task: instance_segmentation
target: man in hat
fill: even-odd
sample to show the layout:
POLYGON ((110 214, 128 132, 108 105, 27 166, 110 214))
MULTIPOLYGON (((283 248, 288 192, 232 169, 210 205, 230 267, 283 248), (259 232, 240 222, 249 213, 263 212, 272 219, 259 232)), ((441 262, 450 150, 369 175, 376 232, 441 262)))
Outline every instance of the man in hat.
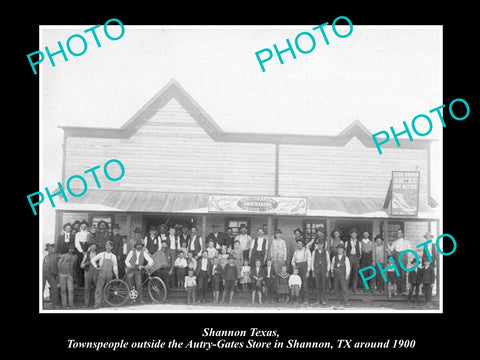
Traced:
POLYGON ((173 276, 175 257, 172 250, 170 248, 168 243, 166 239, 161 241, 161 247, 159 251, 152 255, 152 257, 154 264, 151 270, 152 273, 158 272, 158 276, 164 281, 166 287, 169 288, 170 286, 170 278, 173 276))
POLYGON ((251 264, 252 268, 255 266, 255 262, 257 259, 260 260, 262 267, 265 263, 267 258, 267 254, 268 240, 264 235, 263 228, 258 228, 257 231, 258 236, 252 241, 249 253, 249 257, 251 264))
POLYGON ((44 291, 46 283, 48 282, 50 290, 50 298, 53 309, 57 309, 59 304, 58 291, 58 285, 57 281, 58 267, 59 255, 54 251, 56 246, 52 243, 47 243, 45 250, 48 252, 43 261, 43 284, 42 291, 44 291))
POLYGON ((150 225, 149 229, 149 233, 145 236, 144 241, 143 240, 145 247, 146 251, 153 255, 154 253, 158 251, 161 245, 160 242, 160 238, 157 232, 155 225, 150 225))
POLYGON ((102 220, 98 222, 97 226, 98 230, 96 234, 96 240, 97 248, 99 252, 103 252, 106 251, 106 242, 111 240, 110 239, 111 235, 110 233, 108 224, 104 221, 102 220))
POLYGON ((361 248, 360 242, 357 238, 359 232, 354 228, 349 231, 350 238, 347 242, 346 247, 346 254, 349 259, 350 264, 352 273, 351 280, 351 288, 353 293, 355 293, 358 285, 358 273, 360 268, 361 248))
POLYGON ((64 254, 68 252, 69 244, 72 243, 74 244, 74 236, 72 233, 72 227, 71 223, 65 223, 63 227, 63 233, 57 237, 57 243, 56 247, 60 254, 64 254))
POLYGON ((187 243, 187 246, 188 252, 192 252, 193 255, 196 261, 201 255, 202 247, 202 240, 201 236, 197 235, 197 229, 196 227, 192 227, 190 233, 189 239, 187 243))
POLYGON ((243 259, 248 259, 251 245, 252 239, 247 233, 247 228, 245 224, 241 224, 240 226, 239 233, 235 239, 235 241, 239 240, 241 250, 243 251, 243 259))
POLYGON ((163 240, 167 240, 168 233, 167 235, 168 230, 168 226, 165 224, 161 224, 157 227, 158 233, 158 237, 159 235, 160 244, 163 240))
POLYGON ((174 251, 176 253, 177 249, 178 251, 180 247, 179 237, 177 231, 177 230, 174 226, 170 226, 168 232, 166 240, 169 245, 170 249, 174 251))
POLYGON ((96 288, 95 293, 95 303, 94 308, 99 308, 103 303, 103 294, 104 286, 115 276, 118 280, 118 265, 116 256, 112 253, 113 245, 112 241, 106 241, 105 246, 105 251, 101 252, 91 259, 91 265, 95 268, 99 270, 98 275, 96 288))
POLYGON ((351 269, 349 258, 344 254, 345 247, 343 243, 339 243, 337 246, 337 252, 332 259, 331 267, 331 271, 333 275, 334 283, 334 288, 337 299, 341 304, 343 303, 348 307, 347 283, 350 275, 351 269))
POLYGON ((183 226, 181 229, 181 232, 179 236, 180 240, 180 244, 182 244, 184 241, 187 245, 189 243, 190 237, 190 230, 187 226, 183 226))
POLYGON ((431 263, 431 265, 435 268, 437 261, 437 255, 438 255, 435 244, 433 241, 434 237, 428 230, 423 236, 426 241, 431 241, 426 246, 427 250, 428 248, 428 253, 427 252, 423 246, 421 247, 420 248, 423 253, 422 256, 422 264, 424 260, 425 259, 429 259, 431 263), (428 255, 429 253, 431 258, 430 260, 428 255))
POLYGON ((314 250, 312 256, 312 273, 315 280, 315 286, 317 294, 317 300, 319 304, 326 305, 326 299, 327 279, 330 269, 330 256, 326 246, 325 238, 323 233, 323 238, 317 238, 317 245, 314 250))
MULTIPOLYGON (((393 252, 392 250, 392 255, 397 266, 400 276, 396 276, 397 282, 397 293, 403 294, 406 290, 406 272, 403 267, 399 265, 399 256, 404 250, 411 249, 409 242, 404 238, 403 231, 402 229, 397 229, 397 238, 392 244, 393 252)), ((405 269, 406 265, 411 259, 410 253, 406 255, 408 256, 403 256, 402 258, 405 269), (406 258, 409 261, 405 261, 406 258)))
POLYGON ((142 304, 146 303, 143 300, 142 277, 142 271, 145 269, 150 269, 154 263, 148 252, 143 250, 144 244, 140 241, 135 244, 135 248, 130 251, 125 260, 127 279, 130 286, 132 285, 132 277, 136 288, 137 289, 139 301, 142 304))
POLYGON ((81 267, 84 271, 84 295, 85 307, 89 307, 90 303, 91 292, 95 289, 97 282, 98 275, 98 271, 95 267, 91 265, 91 261, 97 254, 96 244, 92 243, 86 253, 81 263, 81 267))
POLYGON ((301 291, 303 299, 303 304, 308 304, 308 283, 309 273, 311 269, 311 253, 305 245, 303 238, 300 238, 296 240, 297 246, 297 250, 294 252, 291 263, 293 267, 298 269, 298 274, 302 280, 302 284, 301 291))
POLYGON ((115 223, 112 227, 112 231, 111 240, 113 244, 113 247, 112 252, 117 256, 117 260, 119 260, 120 255, 123 242, 122 243, 122 238, 120 234, 120 225, 115 223))
POLYGON ((67 308, 65 307, 72 308, 74 305, 74 276, 76 268, 77 257, 78 256, 74 254, 75 248, 74 242, 69 243, 68 253, 62 254, 58 262, 58 267, 59 279, 61 292, 62 308, 67 308))
POLYGON ((226 236, 223 232, 219 232, 218 229, 218 225, 214 224, 212 226, 212 231, 206 238, 206 242, 207 246, 210 241, 213 241, 214 245, 214 246, 217 250, 222 248, 225 244, 226 245, 227 240, 226 236))

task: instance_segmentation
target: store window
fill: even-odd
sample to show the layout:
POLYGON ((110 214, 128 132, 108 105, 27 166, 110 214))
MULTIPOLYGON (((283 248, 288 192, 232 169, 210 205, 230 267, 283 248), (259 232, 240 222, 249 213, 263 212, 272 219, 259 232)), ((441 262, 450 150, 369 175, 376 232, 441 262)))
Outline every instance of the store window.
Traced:
POLYGON ((388 221, 388 222, 385 229, 384 227, 384 223, 383 222, 381 223, 383 229, 382 230, 383 235, 384 233, 384 238, 387 240, 391 239, 396 240, 397 238, 397 231, 400 229, 404 229, 404 222, 402 221, 395 221, 397 222, 388 221))
POLYGON ((318 227, 322 228, 326 231, 326 221, 324 220, 320 220, 316 219, 318 220, 304 220, 304 224, 303 229, 305 237, 305 239, 307 242, 316 237, 316 231, 318 227))
POLYGON ((242 225, 247 227, 247 233, 250 234, 250 229, 251 223, 249 218, 226 218, 225 221, 225 227, 226 231, 231 228, 232 234, 233 236, 237 236, 239 234, 239 230, 242 225))

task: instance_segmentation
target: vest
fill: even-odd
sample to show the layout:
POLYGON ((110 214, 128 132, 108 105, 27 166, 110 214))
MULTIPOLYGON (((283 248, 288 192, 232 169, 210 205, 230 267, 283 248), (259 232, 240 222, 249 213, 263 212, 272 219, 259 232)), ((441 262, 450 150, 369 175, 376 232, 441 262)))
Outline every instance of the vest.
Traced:
MULTIPOLYGON (((361 241, 357 239, 356 242, 355 246, 356 254, 357 257, 360 257, 361 253, 360 252, 360 247, 359 242, 361 241)), ((349 256, 352 248, 351 241, 350 239, 347 243, 346 254, 348 256, 349 256)))
MULTIPOLYGON (((258 238, 255 238, 254 241, 254 246, 252 251, 252 255, 255 255, 258 251, 257 252, 258 242, 258 238)), ((262 248, 261 252, 264 254, 266 250, 267 240, 264 236, 263 241, 262 248)))
POLYGON ((321 271, 326 273, 327 267, 327 261, 326 252, 324 249, 321 253, 319 249, 316 249, 314 253, 315 254, 314 261, 314 266, 315 272, 317 272, 321 271))
MULTIPOLYGON (((130 260, 130 266, 133 267, 135 266, 137 258, 137 254, 136 250, 131 250, 133 251, 133 255, 130 260)), ((140 252, 139 262, 139 266, 143 266, 144 264, 145 259, 144 258, 144 253, 142 249, 140 252)))
POLYGON ((149 233, 147 236, 147 245, 146 247, 150 254, 153 254, 158 251, 159 247, 159 239, 158 235, 152 238, 149 233))
POLYGON ((342 275, 344 278, 346 275, 346 266, 345 262, 346 256, 344 253, 342 259, 340 260, 338 255, 337 253, 334 257, 335 259, 334 274, 342 275))
POLYGON ((201 251, 200 237, 197 235, 194 237, 196 238, 190 237, 187 245, 187 251, 190 251, 191 242, 193 241, 194 242, 194 246, 195 252, 194 256, 200 253, 201 251))

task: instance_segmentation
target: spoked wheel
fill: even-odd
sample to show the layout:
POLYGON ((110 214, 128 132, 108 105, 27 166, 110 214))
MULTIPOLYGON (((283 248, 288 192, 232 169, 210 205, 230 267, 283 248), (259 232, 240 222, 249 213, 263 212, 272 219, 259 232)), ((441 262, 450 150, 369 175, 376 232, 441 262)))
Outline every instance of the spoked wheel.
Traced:
POLYGON ((167 295, 167 291, 166 286, 162 279, 158 277, 151 277, 148 282, 147 286, 150 297, 154 303, 163 303, 165 300, 167 295))
POLYGON ((129 294, 130 290, 126 282, 122 280, 118 279, 113 279, 107 283, 105 287, 103 292, 105 301, 108 305, 115 307, 117 306, 121 306, 126 303, 129 298, 129 294))

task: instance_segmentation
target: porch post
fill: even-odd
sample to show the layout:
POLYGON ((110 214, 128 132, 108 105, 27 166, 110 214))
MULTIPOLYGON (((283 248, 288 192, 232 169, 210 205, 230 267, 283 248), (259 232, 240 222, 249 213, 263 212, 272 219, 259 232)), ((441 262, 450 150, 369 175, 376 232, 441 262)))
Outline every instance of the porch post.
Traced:
POLYGON ((207 234, 206 235, 207 220, 206 215, 202 215, 202 234, 201 232, 202 240, 203 240, 201 246, 202 244, 202 251, 205 247, 205 242, 207 234))

